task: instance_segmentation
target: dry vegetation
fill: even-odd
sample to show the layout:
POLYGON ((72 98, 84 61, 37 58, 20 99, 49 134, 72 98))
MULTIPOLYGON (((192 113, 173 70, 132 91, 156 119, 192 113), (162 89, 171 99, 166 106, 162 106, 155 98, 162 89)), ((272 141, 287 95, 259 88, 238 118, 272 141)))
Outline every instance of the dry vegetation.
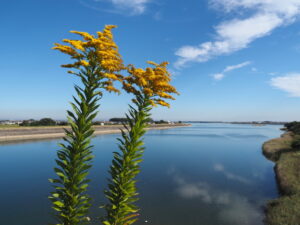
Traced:
POLYGON ((276 161, 278 160, 282 152, 288 152, 292 151, 291 142, 292 144, 293 138, 293 134, 289 132, 288 132, 284 134, 279 138, 273 139, 268 141, 264 143, 263 148, 263 154, 269 159, 275 162, 276 161))
POLYGON ((266 213, 266 224, 271 225, 300 225, 300 156, 300 152, 298 148, 293 148, 292 143, 298 138, 298 135, 294 135, 293 133, 287 132, 280 138, 274 139, 267 142, 263 145, 263 152, 266 157, 276 163, 275 168, 276 176, 278 184, 279 189, 282 196, 280 198, 270 201, 267 206, 266 213))

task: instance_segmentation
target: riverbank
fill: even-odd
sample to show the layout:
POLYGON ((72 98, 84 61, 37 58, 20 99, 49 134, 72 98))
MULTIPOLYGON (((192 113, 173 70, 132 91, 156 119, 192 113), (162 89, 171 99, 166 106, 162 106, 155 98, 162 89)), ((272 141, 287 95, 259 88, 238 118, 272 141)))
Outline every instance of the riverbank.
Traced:
POLYGON ((275 171, 278 187, 280 193, 280 197, 274 200, 272 200, 267 204, 266 211, 266 221, 265 221, 267 225, 300 225, 300 155, 300 150, 292 147, 292 144, 296 137, 292 132, 286 132, 279 138, 273 139, 264 143, 263 148, 263 152, 264 156, 275 163, 274 171, 275 171))
MULTIPOLYGON (((12 142, 17 141, 26 141, 30 140, 49 139, 61 138, 65 136, 64 129, 69 129, 69 126, 55 126, 53 127, 23 127, 1 128, 0 131, 0 143, 12 142)), ((120 129, 124 127, 121 125, 106 125, 102 126, 94 126, 95 131, 93 135, 100 135, 107 134, 120 133, 120 129)), ((189 124, 181 124, 156 124, 150 125, 149 129, 167 129, 181 127, 185 126, 189 126, 189 124)))

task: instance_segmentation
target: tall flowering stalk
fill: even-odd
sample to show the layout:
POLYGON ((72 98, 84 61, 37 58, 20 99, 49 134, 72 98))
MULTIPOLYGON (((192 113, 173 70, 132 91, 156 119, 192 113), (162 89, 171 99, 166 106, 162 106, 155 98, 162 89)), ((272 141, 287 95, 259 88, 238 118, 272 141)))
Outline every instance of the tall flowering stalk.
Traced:
POLYGON ((80 35, 83 40, 73 40, 65 39, 62 41, 70 45, 64 45, 56 43, 53 49, 58 50, 71 56, 75 61, 71 64, 62 65, 62 67, 77 69, 75 71, 67 71, 77 76, 81 79, 82 87, 75 85, 77 97, 73 97, 74 101, 71 105, 74 111, 67 111, 70 130, 65 130, 66 136, 64 139, 65 142, 60 144, 61 148, 57 153, 57 157, 56 162, 58 167, 54 168, 57 175, 57 179, 49 179, 55 189, 49 197, 53 204, 57 221, 57 225, 78 225, 85 224, 88 219, 87 215, 90 205, 90 198, 86 193, 89 181, 87 178, 93 156, 91 154, 91 138, 93 134, 92 121, 96 116, 99 105, 98 100, 101 98, 103 90, 119 92, 113 85, 113 81, 117 80, 121 80, 122 76, 117 73, 124 68, 121 57, 118 52, 118 48, 114 42, 111 30, 116 26, 109 25, 101 32, 97 32, 97 37, 84 32, 72 31, 70 32, 80 35))
POLYGON ((138 68, 138 69, 131 65, 128 68, 129 76, 124 78, 123 87, 126 91, 135 95, 133 102, 136 107, 130 106, 128 114, 126 116, 128 120, 128 125, 124 124, 124 130, 122 130, 122 138, 118 139, 120 152, 114 152, 114 157, 109 172, 111 176, 108 186, 108 190, 104 191, 106 196, 109 201, 104 207, 106 210, 106 217, 102 224, 109 225, 129 225, 135 222, 138 218, 138 214, 139 208, 134 204, 138 199, 138 194, 136 186, 136 177, 140 170, 139 164, 142 160, 144 149, 143 137, 146 131, 147 123, 150 118, 150 112, 153 106, 160 105, 169 107, 169 104, 162 99, 174 99, 170 94, 174 93, 178 94, 175 88, 169 84, 171 77, 167 70, 167 63, 165 62, 158 64, 151 62, 147 62, 155 67, 153 68, 149 67, 145 70, 138 68))

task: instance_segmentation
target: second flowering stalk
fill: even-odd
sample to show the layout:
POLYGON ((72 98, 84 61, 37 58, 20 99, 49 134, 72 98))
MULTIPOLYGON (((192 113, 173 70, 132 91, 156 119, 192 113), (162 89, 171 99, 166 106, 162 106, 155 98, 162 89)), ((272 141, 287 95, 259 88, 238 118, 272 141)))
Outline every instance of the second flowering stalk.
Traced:
POLYGON ((138 198, 138 194, 136 186, 136 177, 140 171, 140 164, 145 149, 143 141, 143 137, 146 131, 150 117, 150 110, 157 104, 168 106, 170 105, 161 98, 175 99, 168 93, 177 93, 176 89, 168 83, 172 81, 166 67, 167 63, 158 64, 149 62, 156 67, 152 68, 149 67, 145 70, 141 69, 137 69, 133 66, 129 66, 128 71, 130 75, 123 80, 123 88, 128 92, 134 94, 133 102, 135 106, 130 106, 128 113, 126 115, 128 123, 124 125, 124 130, 122 130, 122 137, 118 139, 119 143, 119 152, 114 152, 114 157, 109 172, 111 176, 109 181, 108 188, 105 193, 109 203, 105 205, 106 213, 106 217, 102 224, 109 225, 130 225, 137 221, 139 208, 135 205, 138 198))

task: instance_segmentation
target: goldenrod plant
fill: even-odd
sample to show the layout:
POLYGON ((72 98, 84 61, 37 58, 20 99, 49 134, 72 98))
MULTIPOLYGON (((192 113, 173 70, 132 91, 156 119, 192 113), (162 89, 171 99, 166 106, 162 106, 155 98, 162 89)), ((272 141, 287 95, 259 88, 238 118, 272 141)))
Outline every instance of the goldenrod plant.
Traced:
POLYGON ((57 179, 49 179, 55 189, 50 196, 57 221, 57 225, 77 225, 86 224, 89 219, 87 215, 90 205, 90 198, 86 193, 89 181, 87 177, 91 166, 92 152, 91 138, 93 134, 92 121, 96 116, 99 105, 98 101, 101 97, 104 89, 110 92, 120 92, 113 86, 113 82, 117 80, 122 80, 122 76, 118 74, 124 68, 123 63, 116 44, 113 40, 112 31, 113 25, 107 25, 102 32, 97 32, 97 37, 85 32, 71 31, 71 32, 79 35, 81 40, 72 40, 66 39, 62 40, 69 45, 64 45, 56 43, 53 49, 58 50, 70 56, 75 61, 71 64, 61 65, 63 67, 76 69, 68 72, 75 75, 81 79, 82 86, 75 85, 77 97, 72 96, 74 101, 71 105, 74 111, 67 111, 68 118, 68 122, 71 128, 65 130, 66 136, 63 143, 60 144, 61 148, 57 153, 57 167, 54 169, 57 175, 57 179))
POLYGON ((119 152, 114 152, 113 157, 112 164, 109 171, 111 177, 109 181, 108 188, 105 193, 109 203, 105 205, 106 215, 102 222, 106 225, 129 225, 134 223, 138 218, 138 213, 139 209, 135 204, 138 199, 138 194, 136 186, 136 177, 140 170, 140 165, 145 147, 144 148, 143 137, 147 129, 151 109, 158 104, 169 107, 169 104, 163 99, 174 99, 170 94, 177 93, 176 89, 170 84, 171 77, 167 70, 167 62, 157 64, 153 62, 147 62, 153 66, 145 69, 136 68, 132 65, 128 66, 128 70, 129 76, 125 77, 123 81, 123 89, 129 93, 133 93, 135 97, 133 99, 134 107, 130 105, 129 111, 126 115, 129 124, 124 124, 124 130, 122 130, 122 136, 118 139, 119 143, 119 152))

